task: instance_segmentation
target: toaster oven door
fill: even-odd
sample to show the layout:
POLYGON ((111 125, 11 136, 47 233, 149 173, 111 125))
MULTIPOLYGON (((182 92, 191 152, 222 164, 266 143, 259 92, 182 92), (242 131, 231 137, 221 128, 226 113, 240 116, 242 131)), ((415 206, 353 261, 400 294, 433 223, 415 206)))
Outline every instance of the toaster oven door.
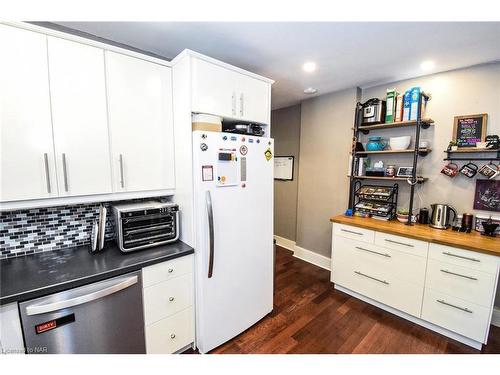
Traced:
POLYGON ((131 217, 125 217, 121 219, 121 231, 119 231, 120 239, 120 249, 126 252, 141 249, 175 241, 178 237, 177 222, 177 218, 178 212, 165 213, 148 215, 131 217))

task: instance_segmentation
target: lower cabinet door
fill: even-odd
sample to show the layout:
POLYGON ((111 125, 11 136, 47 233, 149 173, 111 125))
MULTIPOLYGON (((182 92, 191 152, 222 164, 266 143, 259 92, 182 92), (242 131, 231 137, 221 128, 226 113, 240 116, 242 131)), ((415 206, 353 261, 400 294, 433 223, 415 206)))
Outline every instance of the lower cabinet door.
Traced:
POLYGON ((489 322, 490 310, 482 306, 426 288, 425 292, 421 318, 442 327, 454 332, 482 343, 485 343, 486 334, 489 327, 489 322))
POLYGON ((419 285, 411 283, 398 279, 391 275, 372 268, 337 262, 334 267, 333 274, 333 279, 334 283, 354 291, 367 297, 407 313, 414 316, 420 317, 423 291, 423 285, 419 285))
POLYGON ((174 353, 194 342, 194 323, 193 308, 190 307, 176 314, 158 321, 152 324, 146 326, 146 349, 148 354, 167 354, 174 353))

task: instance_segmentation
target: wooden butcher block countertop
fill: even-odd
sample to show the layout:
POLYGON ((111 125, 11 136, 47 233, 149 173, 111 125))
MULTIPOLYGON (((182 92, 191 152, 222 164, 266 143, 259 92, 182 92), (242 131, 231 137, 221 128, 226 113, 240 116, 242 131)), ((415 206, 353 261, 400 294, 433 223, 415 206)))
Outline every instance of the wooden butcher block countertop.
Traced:
POLYGON ((385 221, 370 218, 350 217, 342 215, 329 218, 331 222, 354 226, 391 234, 403 236, 419 240, 475 251, 492 255, 500 256, 500 237, 491 237, 485 236, 474 230, 470 233, 463 233, 455 232, 450 229, 446 230, 434 229, 427 225, 417 224, 410 226, 401 223, 395 220, 385 221))

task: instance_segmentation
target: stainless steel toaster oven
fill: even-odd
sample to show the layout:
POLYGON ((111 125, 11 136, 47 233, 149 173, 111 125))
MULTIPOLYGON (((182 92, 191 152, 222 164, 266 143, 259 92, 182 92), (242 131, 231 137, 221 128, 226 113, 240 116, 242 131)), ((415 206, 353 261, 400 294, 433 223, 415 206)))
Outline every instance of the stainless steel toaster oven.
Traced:
POLYGON ((128 252, 160 245, 176 241, 179 237, 179 210, 178 205, 171 203, 167 203, 152 201, 113 205, 113 210, 115 218, 116 234, 116 238, 119 249, 123 252, 128 252))

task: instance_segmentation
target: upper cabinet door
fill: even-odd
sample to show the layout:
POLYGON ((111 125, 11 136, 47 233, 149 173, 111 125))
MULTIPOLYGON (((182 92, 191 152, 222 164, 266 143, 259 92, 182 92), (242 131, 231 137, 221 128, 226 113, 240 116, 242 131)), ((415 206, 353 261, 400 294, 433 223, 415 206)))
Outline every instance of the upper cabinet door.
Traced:
POLYGON ((270 124, 270 93, 271 85, 268 83, 252 77, 241 74, 238 81, 238 117, 244 120, 266 124, 270 124))
POLYGON ((270 93, 270 84, 256 78, 247 75, 197 58, 192 58, 192 108, 193 112, 207 113, 224 117, 262 123, 269 124, 270 110, 270 105, 269 101, 270 93))
POLYGON ((86 195, 112 192, 108 129, 107 120, 104 51, 99 48, 48 36, 49 74, 57 172, 60 196, 86 195))
POLYGON ((237 89, 239 73, 233 71, 206 61, 195 58, 192 61, 192 111, 196 112, 216 115, 231 118, 239 118, 238 105, 238 94, 237 89))
POLYGON ((114 177, 114 191, 139 191, 169 189, 175 188, 173 125, 171 68, 113 52, 106 51, 107 88, 108 92, 108 107, 114 177))
POLYGON ((0 120, 1 130, 0 145, 1 151, 0 178, 1 182, 0 197, 1 201, 10 201, 45 198, 58 195, 56 183, 50 106, 47 55, 47 40, 45 35, 40 34, 7 26, 0 25, 0 43, 2 50, 2 57, 0 61, 0 120))

